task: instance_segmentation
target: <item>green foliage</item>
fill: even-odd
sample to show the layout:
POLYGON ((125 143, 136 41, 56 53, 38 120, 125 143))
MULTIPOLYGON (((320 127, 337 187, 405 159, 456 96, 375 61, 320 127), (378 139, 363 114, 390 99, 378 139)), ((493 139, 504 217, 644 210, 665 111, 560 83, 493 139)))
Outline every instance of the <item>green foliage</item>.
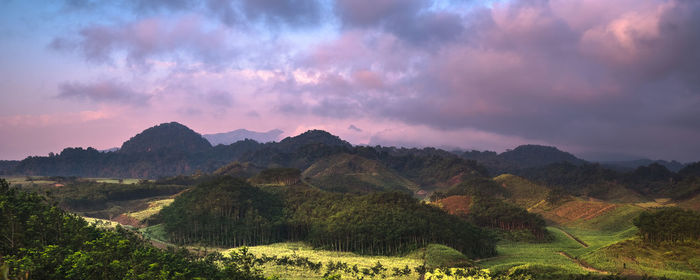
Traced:
POLYGON ((317 161, 303 172, 306 181, 314 186, 325 190, 339 192, 347 192, 359 194, 364 194, 377 191, 391 191, 414 192, 419 189, 418 185, 403 177, 386 167, 379 161, 365 158, 358 155, 354 155, 342 153, 323 158, 317 161))
POLYGON ((541 215, 529 212, 515 205, 496 199, 479 196, 475 196, 469 213, 465 218, 481 226, 496 228, 507 231, 518 231, 509 233, 503 236, 510 236, 513 240, 548 241, 552 239, 545 227, 546 225, 541 215))
MULTIPOLYGON (((197 258, 184 249, 163 251, 152 246, 133 233, 121 227, 111 230, 98 229, 93 226, 88 226, 86 221, 48 204, 39 195, 2 188, 0 193, 0 253, 2 257, 3 267, 7 267, 7 273, 2 272, 11 279, 27 277, 33 279, 193 279, 197 278, 218 279, 263 279, 250 263, 244 252, 226 259, 215 255, 202 259, 197 258)), ((4 179, 0 179, 0 186, 8 186, 4 179)))
POLYGON ((447 246, 439 244, 429 244, 429 245, 414 251, 409 254, 408 257, 423 259, 426 266, 431 268, 446 267, 461 267, 471 265, 471 262, 468 257, 456 250, 447 246))
POLYGON ((205 244, 230 247, 244 245, 264 244, 280 241, 285 237, 285 230, 282 218, 283 206, 281 199, 254 187, 239 179, 226 176, 210 180, 177 197, 174 202, 161 210, 160 218, 163 222, 172 242, 179 244, 189 244, 197 242, 205 244))
POLYGON ((172 204, 161 211, 161 217, 171 241, 180 244, 202 243, 223 246, 266 244, 283 240, 305 240, 317 247, 341 251, 352 251, 367 254, 400 254, 431 243, 446 244, 470 257, 489 256, 494 254, 494 240, 485 231, 429 205, 423 204, 407 194, 397 193, 375 193, 361 196, 346 194, 329 193, 301 186, 286 188, 283 198, 251 186, 242 181, 228 177, 224 177, 199 185, 190 191, 178 196, 172 204))
POLYGON ((300 181, 301 173, 300 169, 292 168, 271 168, 269 169, 265 169, 250 179, 251 183, 258 185, 292 185, 300 181))
POLYGON ((510 196, 510 192, 505 188, 504 188, 499 185, 493 180, 489 178, 481 177, 471 177, 466 179, 460 183, 448 189, 446 193, 447 196, 458 195, 465 195, 483 197, 487 197, 491 198, 498 197, 502 198, 510 196))
POLYGON ((634 225, 639 228, 639 234, 642 239, 648 242, 657 242, 666 241, 677 242, 700 239, 700 213, 688 210, 684 210, 679 208, 663 208, 658 210, 650 212, 642 212, 634 221, 634 225))
POLYGON ((320 192, 314 194, 303 191, 288 194, 288 203, 295 205, 290 223, 308 229, 305 240, 318 247, 344 251, 352 251, 368 254, 394 254, 406 252, 431 243, 443 244, 456 249, 469 257, 489 256, 494 254, 494 241, 486 232, 459 218, 448 214, 432 206, 421 203, 409 195, 401 193, 375 193, 361 196, 328 194, 320 192))

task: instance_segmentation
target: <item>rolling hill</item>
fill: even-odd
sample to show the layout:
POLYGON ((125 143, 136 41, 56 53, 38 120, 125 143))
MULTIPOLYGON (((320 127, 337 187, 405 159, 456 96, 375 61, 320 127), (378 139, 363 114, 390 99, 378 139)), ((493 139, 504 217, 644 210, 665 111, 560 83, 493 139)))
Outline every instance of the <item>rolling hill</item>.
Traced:
POLYGON ((341 153, 326 157, 317 161, 303 172, 302 175, 310 184, 325 190, 340 192, 361 193, 366 193, 374 191, 390 191, 415 192, 419 190, 419 186, 415 183, 397 174, 383 165, 382 163, 359 156, 345 153, 341 153))

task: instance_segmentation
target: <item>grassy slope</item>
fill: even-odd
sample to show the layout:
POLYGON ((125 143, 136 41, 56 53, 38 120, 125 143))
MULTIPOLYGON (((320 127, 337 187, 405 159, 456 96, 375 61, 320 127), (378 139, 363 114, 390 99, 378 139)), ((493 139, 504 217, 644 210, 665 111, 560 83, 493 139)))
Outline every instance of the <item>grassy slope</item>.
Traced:
POLYGON ((547 227, 554 237, 554 241, 550 243, 537 243, 509 242, 505 241, 500 243, 497 248, 499 256, 479 261, 478 264, 496 272, 501 271, 505 271, 515 266, 529 264, 552 265, 556 266, 568 272, 584 274, 588 272, 558 252, 562 251, 567 252, 583 248, 581 244, 566 236, 563 232, 556 228, 552 227, 547 227))
POLYGON ((584 254, 580 258, 590 263, 594 263, 599 268, 612 271, 618 271, 624 274, 663 276, 675 279, 700 279, 700 242, 691 242, 683 244, 670 244, 666 243, 650 245, 643 242, 636 238, 609 245, 599 250, 584 254))
POLYGON ((543 186, 541 186, 521 177, 509 174, 504 174, 494 178, 494 180, 509 191, 512 195, 507 199, 511 202, 523 208, 527 209, 539 203, 546 198, 549 191, 549 189, 543 186))
POLYGON ((696 211, 700 211, 700 194, 698 194, 691 198, 680 202, 679 201, 678 206, 679 206, 686 209, 691 209, 696 211))
POLYGON ((139 211, 126 213, 126 215, 135 219, 141 222, 146 219, 156 214, 164 207, 170 204, 174 201, 174 198, 164 198, 166 199, 161 199, 150 201, 148 203, 148 207, 145 209, 139 211))
POLYGON ((303 172, 302 177, 310 179, 310 183, 316 186, 326 189, 331 188, 327 185, 333 185, 333 189, 346 187, 349 189, 355 189, 360 186, 371 186, 376 189, 383 190, 393 190, 406 189, 414 192, 418 190, 419 186, 413 182, 397 174, 384 166, 379 162, 361 157, 356 155, 344 154, 337 154, 319 160, 303 172), (347 184, 347 186, 338 186, 335 184, 347 184))

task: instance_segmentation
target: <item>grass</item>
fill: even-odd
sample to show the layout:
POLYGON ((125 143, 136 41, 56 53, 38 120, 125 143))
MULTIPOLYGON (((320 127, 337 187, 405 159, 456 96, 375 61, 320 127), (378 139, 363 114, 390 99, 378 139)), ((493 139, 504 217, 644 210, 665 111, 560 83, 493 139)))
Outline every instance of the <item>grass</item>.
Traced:
POLYGON ((460 266, 464 264, 471 264, 470 259, 460 252, 448 246, 437 244, 430 244, 424 248, 419 249, 410 253, 405 257, 415 259, 425 259, 425 263, 427 267, 451 267, 460 266))
POLYGON ((129 178, 125 179, 105 178, 86 178, 86 179, 94 181, 98 183, 120 184, 137 184, 142 179, 137 179, 129 178))
POLYGON ((142 228, 138 230, 142 235, 143 236, 149 239, 155 240, 163 243, 167 243, 168 238, 164 228, 164 225, 160 224, 156 225, 142 228))
POLYGON ((508 200, 526 209, 531 207, 546 199, 549 189, 545 187, 541 186, 521 177, 509 174, 503 174, 494 178, 494 180, 509 191, 511 195, 508 200))
POLYGON ((612 232, 617 232, 624 231, 632 227, 633 227, 632 220, 645 210, 640 207, 628 204, 617 204, 615 207, 602 213, 599 215, 589 219, 583 219, 570 222, 564 225, 570 228, 584 229, 588 230, 601 231, 605 234, 612 232))
POLYGON ((52 180, 48 180, 44 177, 21 176, 7 176, 9 177, 4 177, 11 186, 18 186, 20 185, 24 187, 34 185, 43 185, 54 184, 57 182, 52 180))
POLYGON ((104 219, 85 217, 81 217, 84 219, 90 224, 100 228, 115 228, 119 223, 112 221, 104 219))
POLYGON ((502 241, 497 245, 498 257, 481 260, 477 264, 496 272, 502 272, 521 265, 540 265, 555 266, 568 273, 581 274, 585 274, 589 272, 559 253, 562 251, 568 252, 583 248, 582 245, 567 236, 559 229, 552 227, 547 227, 554 237, 554 241, 547 243, 531 243, 502 241))
POLYGON ((660 277, 664 276, 673 279, 700 279, 700 242, 696 241, 676 244, 665 243, 655 244, 648 244, 637 238, 634 238, 610 245, 595 251, 582 255, 580 258, 590 263, 595 263, 597 267, 612 271, 618 271, 624 274, 643 275, 648 275, 660 277))
MULTIPOLYGON (((415 267, 422 265, 423 261, 421 259, 410 256, 364 256, 349 252, 338 252, 322 250, 316 250, 304 243, 300 242, 288 242, 265 245, 248 247, 249 252, 259 257, 263 255, 280 257, 285 256, 291 256, 308 257, 311 262, 322 262, 324 267, 321 271, 317 273, 304 269, 287 266, 279 266, 272 263, 268 263, 263 266, 263 271, 266 276, 278 276, 283 279, 321 279, 325 271, 326 264, 332 261, 346 263, 350 266, 357 265, 359 269, 373 267, 379 262, 389 270, 385 274, 387 279, 416 279, 420 276, 414 271, 415 267), (412 270, 411 275, 398 277, 391 276, 393 267, 401 269, 407 266, 412 270)), ((342 272, 340 274, 343 279, 354 279, 353 275, 342 272)), ((226 255, 232 250, 239 248, 224 250, 222 253, 226 255)), ((378 276, 374 278, 379 278, 382 276, 378 276)))
POLYGON ((125 214, 128 216, 137 219, 138 221, 142 221, 158 213, 164 207, 171 204, 175 200, 172 198, 156 200, 148 202, 148 207, 143 210, 125 214))

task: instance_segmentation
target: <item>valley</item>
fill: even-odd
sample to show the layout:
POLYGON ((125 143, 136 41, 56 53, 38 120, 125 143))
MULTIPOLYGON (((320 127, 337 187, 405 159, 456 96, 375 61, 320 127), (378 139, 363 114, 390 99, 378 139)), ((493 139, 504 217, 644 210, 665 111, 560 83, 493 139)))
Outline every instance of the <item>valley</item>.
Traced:
MULTIPOLYGON (((558 279, 574 277, 578 279, 607 279, 651 277, 677 279, 700 279, 700 242, 692 234, 676 240, 648 242, 635 222, 644 213, 657 213, 663 209, 688 209, 677 215, 697 215, 700 190, 697 162, 674 172, 654 164, 623 173, 570 157, 555 149, 529 146, 511 151, 502 161, 492 154, 484 164, 441 150, 354 146, 324 131, 310 131, 298 136, 264 144, 248 140, 212 148, 197 139, 200 135, 174 125, 149 129, 131 139, 120 151, 98 154, 74 149, 55 158, 23 160, 6 178, 12 191, 34 193, 47 203, 83 217, 88 223, 108 232, 126 230, 149 245, 165 250, 186 249, 192 261, 205 260, 209 255, 234 256, 229 260, 250 261, 249 275, 287 279, 417 279, 422 276, 431 279, 527 279, 558 279), (81 177, 77 175, 105 175, 111 159, 123 156, 109 153, 126 153, 131 149, 138 149, 145 168, 174 164, 152 170, 182 170, 157 177, 81 177), (230 163, 214 164, 206 149, 228 152, 230 163), (180 139, 181 146, 159 146, 158 135, 180 139), (177 167, 184 162, 198 162, 205 170, 177 167), (535 155, 540 161, 518 165, 518 161, 535 155), (69 166, 83 166, 78 174, 69 166), (84 161, 102 162, 85 166, 84 161), (513 173, 497 173, 505 168, 513 173), (199 153, 188 153, 195 146, 199 153)), ((22 263, 17 252, 6 248, 13 265, 22 263)), ((50 268, 35 265, 31 268, 13 267, 12 273, 50 268)))

